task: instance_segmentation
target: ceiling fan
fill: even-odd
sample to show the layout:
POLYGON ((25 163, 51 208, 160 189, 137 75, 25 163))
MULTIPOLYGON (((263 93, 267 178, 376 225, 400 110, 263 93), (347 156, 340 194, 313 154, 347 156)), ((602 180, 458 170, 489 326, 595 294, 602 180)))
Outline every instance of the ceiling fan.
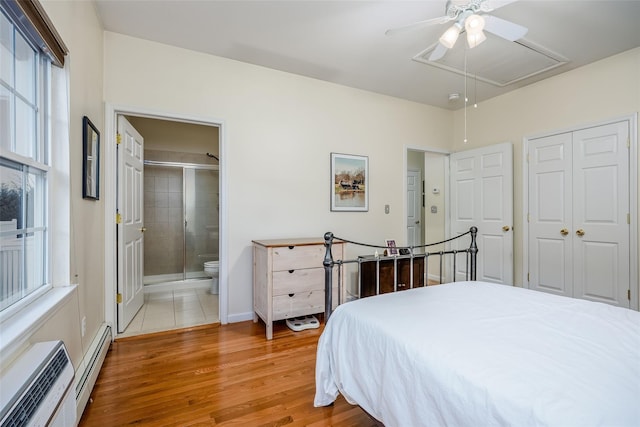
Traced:
POLYGON ((486 40, 485 30, 509 41, 514 41, 519 39, 527 33, 528 29, 522 26, 486 13, 518 0, 448 0, 446 4, 445 15, 440 17, 424 20, 400 27, 387 30, 385 34, 391 35, 432 25, 455 21, 453 25, 442 34, 438 44, 429 57, 430 62, 440 60, 446 53, 447 49, 452 49, 462 31, 467 33, 467 41, 469 48, 474 48, 486 40))

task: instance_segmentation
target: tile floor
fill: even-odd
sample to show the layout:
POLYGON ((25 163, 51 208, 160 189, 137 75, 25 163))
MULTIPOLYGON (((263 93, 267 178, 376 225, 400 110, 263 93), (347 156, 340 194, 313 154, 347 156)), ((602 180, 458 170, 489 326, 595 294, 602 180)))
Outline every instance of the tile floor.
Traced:
POLYGON ((200 325, 219 322, 219 310, 218 295, 211 295, 208 288, 187 288, 180 289, 145 292, 145 301, 143 306, 123 333, 118 335, 118 337, 130 336, 200 325))

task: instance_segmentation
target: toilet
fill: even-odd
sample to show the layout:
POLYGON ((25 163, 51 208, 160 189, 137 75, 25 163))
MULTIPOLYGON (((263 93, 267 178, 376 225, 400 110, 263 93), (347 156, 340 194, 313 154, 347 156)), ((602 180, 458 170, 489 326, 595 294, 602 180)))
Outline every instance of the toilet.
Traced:
POLYGON ((217 295, 219 292, 219 261, 208 261, 204 263, 204 270, 206 274, 212 278, 212 282, 210 290, 210 294, 217 295))

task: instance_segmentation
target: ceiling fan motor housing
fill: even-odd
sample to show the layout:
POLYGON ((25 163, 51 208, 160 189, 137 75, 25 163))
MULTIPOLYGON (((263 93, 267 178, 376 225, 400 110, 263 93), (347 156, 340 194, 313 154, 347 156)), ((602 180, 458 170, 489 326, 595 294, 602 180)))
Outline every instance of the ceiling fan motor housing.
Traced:
POLYGON ((448 0, 446 4, 446 14, 451 20, 458 19, 460 15, 466 12, 466 16, 480 12, 487 12, 493 10, 482 3, 486 0, 448 0))

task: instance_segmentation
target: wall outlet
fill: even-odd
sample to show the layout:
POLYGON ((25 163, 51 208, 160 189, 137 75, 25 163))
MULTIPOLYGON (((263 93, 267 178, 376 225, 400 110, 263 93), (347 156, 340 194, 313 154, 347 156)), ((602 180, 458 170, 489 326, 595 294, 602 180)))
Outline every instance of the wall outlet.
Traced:
POLYGON ((81 336, 84 337, 86 332, 86 317, 85 315, 82 319, 81 324, 81 336))

